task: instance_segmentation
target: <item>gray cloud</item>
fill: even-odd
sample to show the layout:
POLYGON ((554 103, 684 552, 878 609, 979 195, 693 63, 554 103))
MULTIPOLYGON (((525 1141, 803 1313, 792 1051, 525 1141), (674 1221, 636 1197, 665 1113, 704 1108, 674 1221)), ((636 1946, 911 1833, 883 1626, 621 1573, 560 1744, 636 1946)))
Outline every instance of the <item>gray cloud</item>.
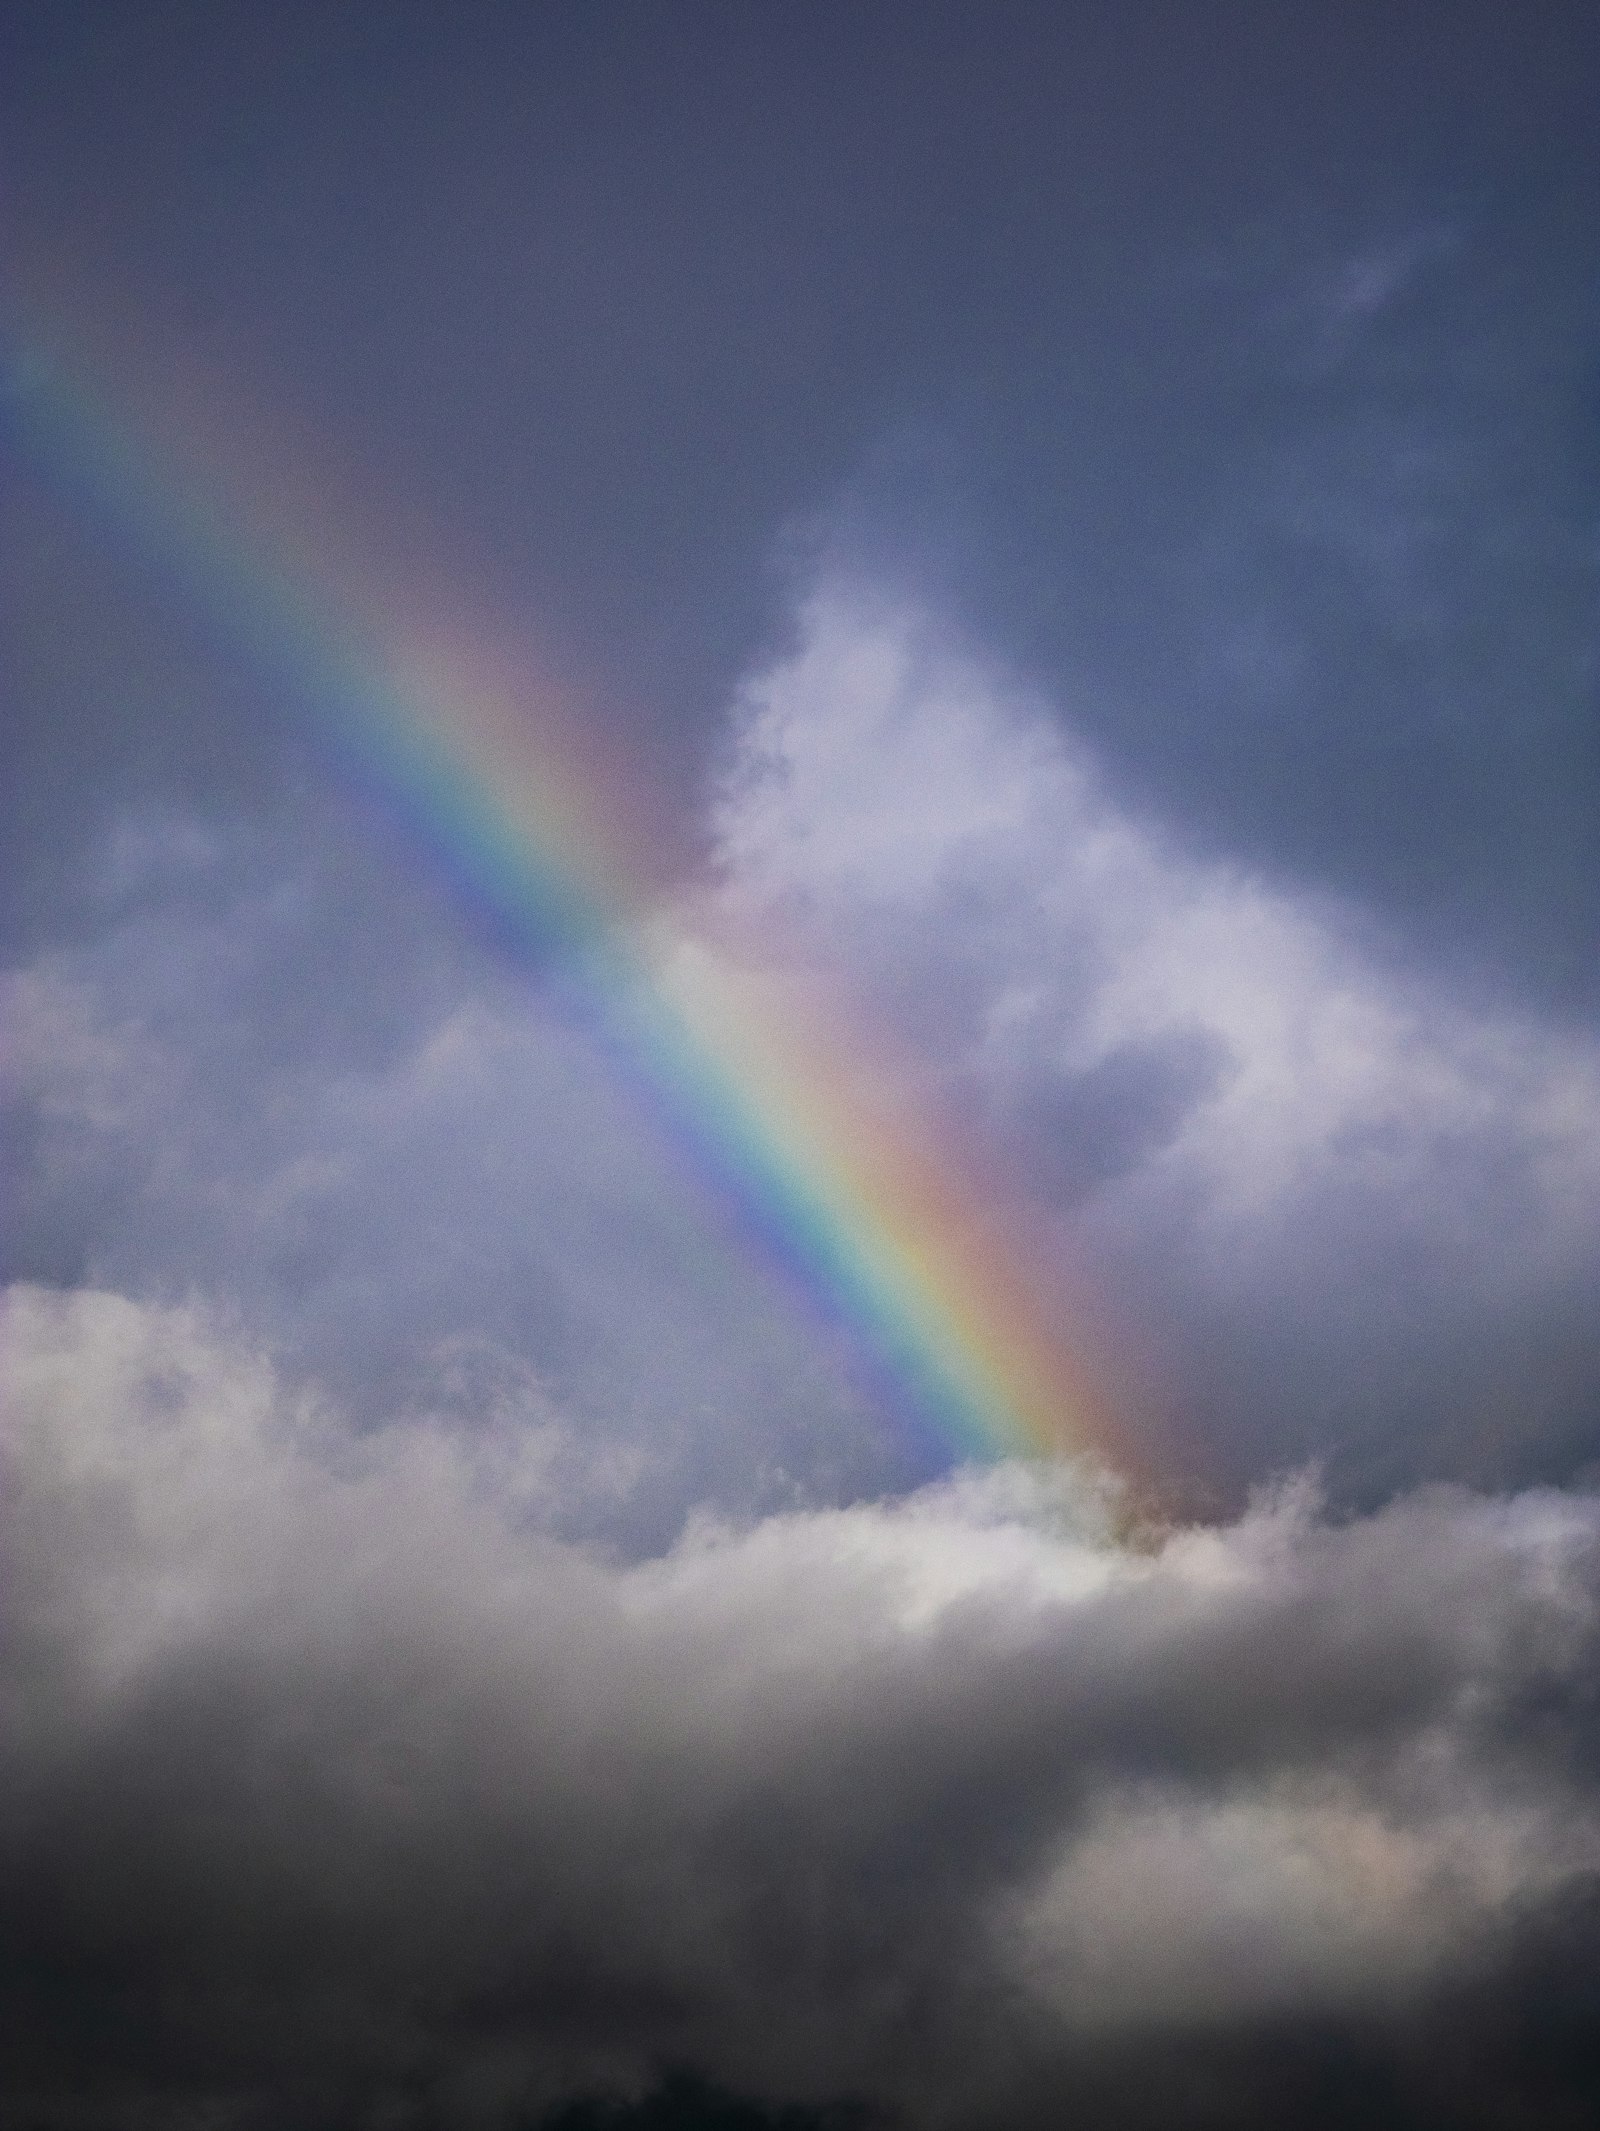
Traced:
POLYGON ((145 365, 215 385, 219 445, 295 492, 267 437, 304 438, 307 490, 345 488, 368 532, 320 589, 337 634, 344 563, 389 576, 423 632, 447 582, 456 622, 533 659, 627 765, 682 896, 658 924, 696 950, 755 914, 776 968, 864 995, 1029 1240, 1111 1347, 1131 1436, 1210 1523, 1117 1538, 1089 1476, 1004 1471, 925 1485, 937 1447, 899 1440, 736 1208, 685 1160, 540 953, 518 942, 514 968, 447 863, 324 745, 327 705, 41 444, 20 386, 35 349, 0 381, 0 1035, 7 1051, 3 1484, 0 1484, 0 2113, 18 2131, 807 2131, 838 2094, 910 2131, 1588 2131, 1600 2115, 1594 1499, 1600 1409, 1592 9, 327 7, 319 0, 0 10, 8 331, 82 314, 111 420, 145 365), (824 553, 821 591, 792 614, 774 593, 773 551, 824 553), (1261 1478, 1315 1459, 1330 1502, 1261 1478), (717 819, 702 812, 708 756, 725 743, 717 819))
POLYGON ((667 1555, 626 1567, 554 1537, 549 1430, 488 1413, 472 1431, 415 1421, 359 1436, 193 1312, 15 1288, 6 1299, 5 1885, 11 2121, 177 2123, 202 2106, 219 2122, 499 2123, 588 2084, 645 2080, 659 2064, 691 2060, 731 2086, 797 2100, 853 2091, 932 2122, 1028 2111, 1035 2084, 1083 2077, 1138 2038, 1207 2052, 1282 2021, 1419 2019, 1441 1987, 1464 1987, 1523 1921, 1570 1897, 1600 1860, 1600 1809, 1589 1758, 1600 1514, 1587 1496, 1420 1494, 1356 1524, 1325 1525, 1303 1491, 1265 1501, 1231 1528, 1181 1530, 1134 1550, 1109 1539, 1095 1497, 1064 1478, 1001 1470, 883 1503, 696 1528, 667 1555))
POLYGON ((313 875, 288 875, 266 894, 249 893, 236 890, 207 913, 168 907, 115 916, 93 944, 46 954, 4 980, 7 1076, 17 1184, 8 1210, 12 1261, 41 1279, 107 1285, 148 1297, 210 1296, 368 1421, 404 1409, 450 1410, 456 1379, 536 1383, 558 1399, 612 1485, 587 1497, 585 1516, 633 1544, 660 1545, 700 1501, 743 1507, 874 1489, 905 1477, 905 1452, 872 1417, 840 1354, 771 1266, 749 1251, 735 1212, 714 1199, 651 1111, 648 1092, 623 1087, 572 1003, 526 972, 471 961, 396 975, 403 1001, 384 1040, 342 1043, 337 975, 305 967, 301 1028, 283 1029, 277 971, 289 936, 340 930, 349 905, 313 875))

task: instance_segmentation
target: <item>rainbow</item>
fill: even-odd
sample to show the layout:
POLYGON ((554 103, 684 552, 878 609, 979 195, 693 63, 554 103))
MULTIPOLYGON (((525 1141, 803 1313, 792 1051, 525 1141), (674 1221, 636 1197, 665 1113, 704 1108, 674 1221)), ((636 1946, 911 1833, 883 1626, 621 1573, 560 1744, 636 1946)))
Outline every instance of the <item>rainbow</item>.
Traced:
POLYGON ((165 362, 166 405, 152 404, 148 365, 132 364, 142 390, 111 393, 103 380, 129 372, 125 347, 71 360, 43 332, 29 331, 8 369, 10 424, 35 461, 201 598, 207 613, 315 706, 321 736, 382 791, 514 936, 557 954, 608 1043, 709 1174, 836 1323, 877 1380, 957 1459, 1071 1456, 1126 1470, 1127 1459, 1078 1339, 1063 1336, 1064 1303, 1040 1293, 1017 1207, 1005 1208, 994 1178, 915 1097, 891 1046, 763 943, 736 932, 715 901, 662 900, 638 857, 637 805, 621 766, 598 759, 556 697, 514 661, 495 662, 472 627, 419 626, 414 589, 398 597, 314 482, 293 483, 294 453, 262 449, 263 425, 240 425, 192 373, 165 362))

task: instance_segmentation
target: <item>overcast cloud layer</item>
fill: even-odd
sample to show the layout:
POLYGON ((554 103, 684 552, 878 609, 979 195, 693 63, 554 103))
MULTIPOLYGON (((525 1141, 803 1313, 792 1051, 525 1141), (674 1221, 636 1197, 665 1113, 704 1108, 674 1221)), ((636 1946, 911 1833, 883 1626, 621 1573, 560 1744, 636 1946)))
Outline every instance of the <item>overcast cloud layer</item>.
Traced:
MULTIPOLYGON (((1596 707, 1597 17, 1580 5, 1341 8, 864 0, 848 7, 320 0, 12 0, 0 20, 0 1128, 0 2121, 39 2131, 1563 2131, 1600 2118, 1600 719, 1596 707), (275 494, 340 490, 419 641, 437 624, 498 672, 521 646, 591 735, 622 819, 651 824, 654 947, 735 941, 862 1030, 1020 1230, 1150 1480, 1148 1505, 1092 1466, 967 1468, 889 1405, 846 1332, 683 1141, 639 1060, 624 1070, 553 942, 464 896, 457 852, 328 746, 329 703, 30 430, 20 379, 68 318, 85 326, 110 419, 160 347, 275 494)), ((346 625, 336 573, 301 588, 314 630, 346 625)))

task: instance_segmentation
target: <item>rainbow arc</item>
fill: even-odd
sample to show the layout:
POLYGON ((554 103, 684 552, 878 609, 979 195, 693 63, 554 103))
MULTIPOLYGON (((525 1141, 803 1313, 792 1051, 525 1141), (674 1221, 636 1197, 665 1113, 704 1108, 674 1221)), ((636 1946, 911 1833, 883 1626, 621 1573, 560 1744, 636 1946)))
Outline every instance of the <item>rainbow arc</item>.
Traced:
POLYGON ((256 657, 291 681, 328 741, 378 787, 517 938, 561 955, 597 1021, 666 1119, 897 1395, 954 1457, 1079 1456, 1125 1468, 1125 1450, 1059 1297, 1043 1290, 998 1181, 941 1127, 883 1041, 743 939, 660 908, 630 827, 641 812, 622 764, 597 762, 554 694, 457 628, 452 636, 417 625, 426 601, 383 585, 354 539, 333 529, 303 471, 277 468, 248 423, 184 420, 179 407, 106 383, 115 363, 75 368, 41 334, 12 365, 11 418, 34 457, 103 519, 169 571, 256 657))

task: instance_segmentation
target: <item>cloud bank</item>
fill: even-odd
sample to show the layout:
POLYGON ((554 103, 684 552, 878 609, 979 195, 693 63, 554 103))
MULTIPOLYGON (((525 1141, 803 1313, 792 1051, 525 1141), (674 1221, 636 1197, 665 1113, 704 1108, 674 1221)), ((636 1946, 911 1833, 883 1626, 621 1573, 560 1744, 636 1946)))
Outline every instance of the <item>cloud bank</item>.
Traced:
POLYGON ((48 1280, 6 1293, 0 1539, 0 1898, 4 2114, 30 2131, 527 2128, 582 2094, 647 2095, 679 2065, 774 2108, 855 2102, 909 2126, 1130 2125, 1587 2122, 1600 1966, 1600 1789, 1594 1780, 1600 1507, 1591 1491, 1497 1485, 1561 1461, 1594 1398, 1600 1059, 1591 1036, 1421 973, 1347 905, 1231 865, 1165 831, 1100 774, 1065 716, 907 600, 829 576, 737 701, 713 820, 714 872, 662 924, 748 920, 888 1013, 928 1094, 977 1131, 1074 1263, 1092 1263, 1173 1377, 1173 1401, 1226 1481, 1328 1454, 1334 1510, 1302 1479, 1130 1544, 1082 1479, 1015 1467, 912 1485, 826 1350, 611 1081, 552 992, 420 941, 382 1026, 342 1027, 336 969, 281 1011, 348 905, 316 874, 264 885, 217 837, 120 834, 104 929, 13 968, 4 999, 19 1151, 15 1226, 48 1280), (1478 1442, 1486 1489, 1419 1484, 1472 1466, 1478 1442))
MULTIPOLYGON (((1112 1542, 1089 1503, 1040 1473, 1001 1469, 876 1503, 692 1528, 668 1554, 631 1565, 561 1539, 549 1434, 484 1413, 475 1430, 417 1420, 361 1435, 197 1312, 17 1287, 6 1297, 3 1819, 8 2119, 21 2123, 511 2124, 576 2089, 646 2085, 662 2066, 691 2061, 730 2087, 803 2102, 852 2093, 923 2123, 1027 2119, 1126 2055, 1224 2065, 1238 2038, 1260 2038, 1318 2026, 1403 2061, 1407 2024, 1511 1961, 1541 1918, 1568 1915, 1600 1862, 1592 1734, 1600 1507, 1587 1495, 1421 1492, 1357 1522, 1325 1523, 1305 1491, 1278 1493, 1226 1528, 1178 1530, 1138 1551, 1112 1542)), ((1156 2095, 1150 2121, 1211 2121, 1156 2095)))

